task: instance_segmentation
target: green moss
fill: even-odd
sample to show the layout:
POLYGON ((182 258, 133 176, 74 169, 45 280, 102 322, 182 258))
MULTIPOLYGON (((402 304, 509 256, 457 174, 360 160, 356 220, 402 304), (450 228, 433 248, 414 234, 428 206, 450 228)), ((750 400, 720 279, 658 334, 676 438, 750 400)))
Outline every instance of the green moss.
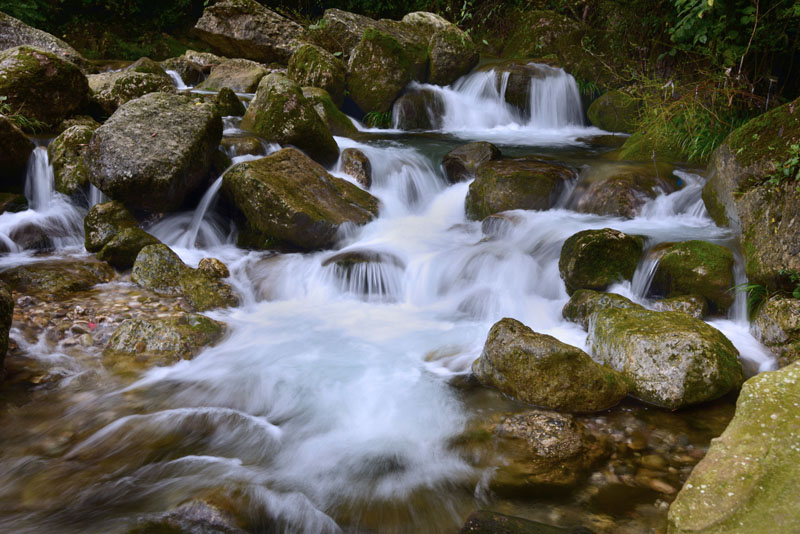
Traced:
POLYGON ((788 159, 790 145, 800 143, 800 98, 794 101, 780 106, 752 119, 741 127, 733 131, 725 140, 730 149, 736 156, 736 160, 741 166, 745 167, 763 160, 767 160, 777 163, 788 159))
POLYGON ((641 102, 628 94, 621 91, 610 91, 594 100, 587 110, 587 116, 593 125, 608 131, 617 132, 633 133, 638 123, 641 102))
POLYGON ((601 230, 587 230, 575 234, 566 240, 561 250, 559 262, 559 271, 569 294, 581 289, 603 290, 616 281, 631 280, 642 255, 644 242, 641 237, 627 235, 615 230, 606 228, 601 230))
POLYGON ((323 120, 332 134, 338 136, 353 137, 359 132, 349 117, 337 108, 331 97, 325 89, 314 87, 304 87, 301 92, 314 107, 318 114, 323 120))

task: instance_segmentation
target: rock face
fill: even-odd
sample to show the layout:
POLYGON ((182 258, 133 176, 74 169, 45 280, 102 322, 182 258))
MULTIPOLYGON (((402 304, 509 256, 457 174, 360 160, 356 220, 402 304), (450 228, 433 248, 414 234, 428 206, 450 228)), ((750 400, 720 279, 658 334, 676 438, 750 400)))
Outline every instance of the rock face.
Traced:
POLYGON ((164 60, 160 64, 164 70, 172 70, 178 73, 186 84, 194 85, 202 81, 205 75, 209 73, 212 68, 225 60, 225 58, 209 53, 199 52, 188 50, 180 56, 164 60))
POLYGON ((171 296, 183 296, 198 312, 214 308, 234 306, 239 302, 231 287, 205 271, 188 267, 173 251, 163 244, 156 244, 143 247, 134 262, 131 279, 137 284, 149 289, 160 295, 171 296))
POLYGON ((579 349, 565 344, 550 336, 537 333, 514 319, 504 318, 491 328, 481 356, 473 363, 472 370, 481 383, 495 387, 511 397, 532 404, 560 411, 575 412, 586 412, 601 411, 619 403, 628 391, 625 382, 617 372, 596 363, 585 353, 579 349))
POLYGON ((587 111, 587 117, 592 124, 604 130, 615 132, 633 133, 638 121, 639 112, 641 105, 638 100, 621 91, 616 90, 605 93, 593 101, 587 111))
POLYGON ((650 293, 657 296, 670 297, 696 295, 707 298, 713 313, 725 313, 733 303, 735 295, 733 289, 734 283, 733 270, 734 259, 732 252, 723 246, 701 241, 694 240, 668 245, 664 248, 654 275, 650 293))
POLYGON ((0 115, 0 145, 3 149, 0 153, 0 180, 5 184, 23 184, 28 160, 33 149, 34 145, 18 127, 3 115, 0 115))
POLYGON ((224 87, 226 87, 236 92, 250 93, 255 92, 261 79, 270 72, 260 64, 256 62, 244 59, 229 59, 213 67, 209 75, 197 88, 205 90, 218 91, 224 87))
POLYGON ((310 250, 330 247, 335 241, 338 228, 347 223, 360 225, 368 222, 377 214, 378 201, 368 193, 348 182, 331 176, 324 169, 296 149, 287 148, 261 159, 239 164, 226 173, 223 182, 223 191, 244 214, 249 224, 261 232, 279 241, 304 250, 310 250))
POLYGON ((176 89, 169 76, 125 70, 127 71, 110 72, 88 76, 89 85, 94 94, 94 98, 106 113, 112 114, 118 107, 127 102, 153 92, 175 93, 176 89))
POLYGON ((692 533, 717 534, 746 534, 758 532, 800 532, 800 493, 795 490, 800 473, 797 446, 797 435, 800 419, 797 407, 800 402, 800 364, 796 363, 778 371, 762 373, 748 380, 744 385, 738 399, 734 418, 720 438, 712 440, 708 453, 693 470, 688 480, 669 509, 669 533, 674 534, 692 533))
POLYGON ((453 25, 451 25, 434 33, 430 40, 429 46, 430 64, 429 83, 440 85, 449 85, 456 81, 459 77, 468 73, 478 64, 480 58, 477 48, 467 34, 453 25))
POLYGON ((392 110, 392 119, 394 127, 404 130, 434 130, 441 129, 443 125, 444 103, 440 94, 430 89, 422 88, 408 90, 395 101, 392 110))
POLYGON ((790 158, 790 146, 800 143, 800 98, 755 118, 731 133, 713 155, 709 164, 709 178, 703 191, 703 199, 712 218, 720 225, 728 225, 739 234, 748 279, 771 289, 783 289, 791 291, 793 287, 785 274, 781 274, 781 269, 800 271, 800 218, 796 217, 800 210, 800 196, 796 192, 796 182, 784 180, 773 186, 768 181, 782 163, 790 158))
POLYGON ((56 260, 33 263, 12 268, 0 274, 0 279, 14 290, 25 295, 33 295, 45 301, 53 301, 67 297, 71 293, 88 289, 94 285, 110 281, 114 276, 114 270, 104 263, 94 261, 76 260, 56 260))
POLYGON ((323 89, 315 87, 303 87, 302 92, 303 96, 310 102, 327 127, 331 134, 335 136, 353 137, 359 132, 350 118, 338 109, 328 93, 323 89))
POLYGON ((269 141, 293 145, 307 153, 311 158, 325 166, 332 166, 337 161, 339 154, 338 146, 322 119, 311 104, 303 95, 300 87, 283 75, 272 73, 263 78, 242 122, 242 128, 253 131, 269 141))
POLYGON ((500 212, 515 209, 545 210, 554 206, 565 187, 567 181, 574 177, 573 172, 566 167, 532 158, 521 158, 510 160, 502 160, 485 162, 478 167, 475 180, 470 185, 466 201, 466 212, 468 217, 474 220, 481 220, 490 215, 500 212))
POLYGON ((4 360, 8 349, 9 333, 13 318, 14 302, 13 296, 9 287, 4 283, 0 281, 0 378, 4 373, 4 360))
POLYGON ((302 87, 316 87, 326 90, 336 106, 340 108, 344 100, 346 68, 343 62, 326 50, 318 46, 308 43, 304 43, 295 51, 288 64, 287 76, 302 87))
POLYGON ((95 133, 89 145, 86 158, 90 181, 111 198, 122 201, 128 207, 154 211, 169 211, 179 209, 186 195, 202 185, 208 177, 213 157, 222 135, 222 122, 213 104, 196 104, 186 97, 161 93, 152 93, 121 106, 95 133))
POLYGON ((626 297, 613 293, 602 293, 587 289, 579 289, 573 293, 570 299, 562 310, 562 316, 568 320, 580 324, 583 328, 588 330, 591 318, 593 314, 602 310, 614 308, 619 309, 644 309, 643 307, 631 301, 626 297))
POLYGON ((641 237, 628 235, 613 229, 606 228, 601 230, 588 230, 577 233, 567 239, 562 247, 559 262, 559 272, 566 285, 567 293, 571 295, 578 289, 604 290, 614 282, 633 279, 632 278, 642 254, 644 242, 641 237))
POLYGON ((60 193, 71 196, 86 189, 89 183, 89 173, 84 160, 85 152, 96 128, 77 125, 64 130, 48 147, 49 159, 53 167, 55 189, 60 193))
POLYGON ((46 124, 54 126, 78 109, 88 100, 89 88, 86 77, 76 65, 53 53, 28 46, 19 46, 0 52, 0 94, 7 97, 5 102, 18 113, 30 119, 36 119, 46 124))
POLYGON ((286 65, 299 43, 304 33, 303 27, 263 6, 254 0, 225 0, 206 7, 194 30, 195 34, 217 51, 225 56, 244 58, 263 63, 277 62, 286 65))
POLYGON ((779 358, 781 364, 786 365, 800 359, 800 299, 773 296, 762 305, 756 314, 751 325, 751 332, 759 341, 770 348, 779 358))
POLYGON ((30 27, 19 20, 4 13, 0 12, 0 50, 26 45, 50 52, 61 58, 74 64, 85 72, 89 72, 92 68, 91 64, 69 45, 63 41, 46 32, 30 27))
POLYGON ((342 151, 342 172, 351 176, 365 189, 370 189, 372 182, 372 169, 370 161, 366 155, 360 150, 353 148, 349 148, 342 151))
POLYGON ((657 312, 639 309, 606 309, 595 313, 590 320, 587 343, 596 359, 623 374, 631 385, 630 394, 646 402, 667 408, 673 409, 717 398, 741 386, 743 374, 736 349, 722 333, 702 321, 679 312, 657 312))
POLYGON ((191 359, 206 346, 214 344, 222 338, 227 325, 198 314, 184 314, 177 317, 162 319, 126 319, 117 329, 108 342, 103 352, 103 363, 116 372, 123 373, 145 369, 156 366, 163 366, 175 363, 181 359, 191 359))
POLYGON ((447 153, 442 159, 442 165, 446 178, 450 184, 468 180, 474 177, 478 167, 481 163, 499 159, 501 155, 500 150, 494 145, 488 142, 473 142, 459 147, 447 153))

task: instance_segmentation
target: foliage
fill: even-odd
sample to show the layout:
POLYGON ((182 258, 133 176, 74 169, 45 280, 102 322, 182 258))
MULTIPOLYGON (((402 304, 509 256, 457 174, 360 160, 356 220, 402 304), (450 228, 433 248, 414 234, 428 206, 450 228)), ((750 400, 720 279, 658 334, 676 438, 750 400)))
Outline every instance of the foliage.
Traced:
POLYGON ((46 131, 48 125, 34 118, 29 118, 12 110, 11 106, 7 102, 7 96, 0 96, 0 114, 4 115, 9 120, 18 126, 19 128, 28 133, 34 133, 46 131))
MULTIPOLYGON (((768 178, 767 183, 773 186, 778 186, 783 183, 787 183, 792 181, 796 182, 800 182, 800 144, 792 144, 789 148, 788 158, 783 162, 778 164, 775 172, 768 178)), ((800 193, 800 185, 798 185, 796 190, 800 193)))
POLYGON ((795 299, 796 298, 800 299, 800 274, 797 270, 787 269, 781 269, 778 274, 783 277, 787 278, 791 286, 793 286, 792 295, 795 299))
POLYGON ((769 293, 766 287, 762 285, 754 283, 745 283, 734 286, 734 290, 747 293, 747 310, 748 318, 753 318, 769 297, 769 293))
POLYGON ((363 121, 368 127, 373 128, 389 128, 391 125, 391 118, 392 120, 391 112, 377 112, 373 111, 368 113, 363 116, 363 121))

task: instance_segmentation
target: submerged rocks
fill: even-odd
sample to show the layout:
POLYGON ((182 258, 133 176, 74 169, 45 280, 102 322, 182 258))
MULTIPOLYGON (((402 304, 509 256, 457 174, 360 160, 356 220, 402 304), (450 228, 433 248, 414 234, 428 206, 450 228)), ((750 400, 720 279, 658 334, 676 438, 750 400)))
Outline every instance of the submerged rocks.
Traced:
POLYGON ((635 309, 606 309, 594 313, 589 323, 589 334, 587 342, 595 359, 623 374, 630 384, 630 394, 646 402, 671 409, 715 399, 739 387, 744 377, 737 350, 722 333, 702 321, 680 312, 658 312, 635 309))
POLYGON ((93 97, 107 114, 113 114, 117 108, 127 102, 153 92, 172 93, 176 92, 174 84, 168 76, 156 74, 125 70, 92 75, 88 77, 89 85, 93 92, 93 97))
POLYGON ((195 103, 186 97, 162 93, 151 93, 128 103, 119 108, 105 124, 96 130, 85 156, 91 182, 111 198, 123 202, 127 207, 155 211, 169 211, 179 209, 185 197, 204 183, 209 176, 213 157, 222 135, 222 122, 213 104, 195 103))
POLYGON ((487 510, 481 510, 471 514, 458 534, 592 534, 590 530, 583 528, 565 528, 553 526, 517 517, 510 516, 487 510))
POLYGON ((800 532, 800 492, 796 491, 800 470, 798 459, 798 432, 800 417, 797 407, 800 403, 800 363, 796 363, 778 371, 762 373, 745 382, 738 399, 734 418, 720 437, 712 441, 707 454, 694 469, 669 510, 669 532, 673 534, 695 533, 746 534, 757 532, 800 532))
POLYGON ((270 72, 260 64, 256 62, 245 59, 229 59, 213 67, 209 75, 202 83, 197 86, 197 89, 213 91, 218 91, 225 87, 237 92, 250 93, 255 92, 261 79, 270 72))
POLYGON ((603 94, 593 101, 587 111, 587 116, 591 124, 607 131, 616 132, 632 133, 637 125, 641 102, 623 91, 615 90, 603 94))
POLYGON ((470 219, 481 220, 488 216, 499 212, 516 209, 545 210, 554 206, 565 188, 567 182, 574 177, 574 173, 567 167, 533 158, 519 158, 510 160, 502 160, 485 162, 478 167, 476 178, 470 185, 466 200, 466 213, 470 219))
POLYGON ((632 279, 642 253, 644 242, 641 237, 628 235, 613 229, 606 228, 599 230, 588 230, 577 233, 567 239, 562 247, 559 262, 559 272, 566 285, 567 293, 571 295, 578 289, 604 290, 611 284, 619 281, 632 279))
POLYGON ((92 65, 75 50, 65 42, 46 32, 36 29, 25 24, 21 21, 0 11, 0 50, 26 45, 50 52, 61 58, 74 64, 85 72, 91 71, 92 65))
POLYGON ((85 290, 97 284, 108 282, 115 276, 114 271, 105 263, 94 261, 69 259, 37 262, 15 267, 0 273, 0 279, 12 289, 24 295, 32 295, 46 301, 53 301, 62 299, 75 292, 85 290))
POLYGON ((496 146, 488 142, 482 141, 469 143, 452 150, 446 154, 442 159, 442 166, 448 182, 452 184, 473 178, 480 164, 485 162, 499 159, 501 155, 500 151, 496 146))
POLYGON ((344 224, 366 224, 377 214, 378 201, 368 193, 347 181, 331 176, 323 168, 295 149, 287 148, 261 159, 239 164, 226 173, 223 182, 223 191, 244 214, 251 226, 274 239, 301 249, 310 250, 330 247, 335 241, 338 228, 344 224))
POLYGON ((0 94, 6 97, 5 103, 18 113, 29 119, 34 119, 54 127, 64 119, 78 110, 88 100, 89 88, 86 77, 76 65, 53 53, 28 46, 20 46, 0 51, 0 94))
POLYGON ((52 141, 48 148, 49 159, 53 167, 55 189, 60 193, 71 196, 86 189, 89 183, 89 173, 84 159, 84 155, 96 128, 86 126, 76 125, 68 128, 52 141))
POLYGON ((311 104, 303 95, 300 87, 282 75, 273 72, 262 79, 255 96, 243 118, 242 128, 250 130, 270 141, 293 145, 309 154, 311 158, 326 166, 332 166, 338 158, 339 154, 338 146, 322 119, 311 104))
POLYGON ((772 350, 778 357, 782 366, 800 360, 800 299, 784 297, 777 294, 769 298, 758 310, 751 325, 751 332, 755 338, 772 350))
POLYGON ((304 33, 303 27, 253 0, 224 0, 206 7, 203 14, 194 27, 194 33, 218 52, 226 56, 244 58, 263 63, 279 62, 286 65, 304 33))
POLYGON ((308 43, 303 43, 293 54, 288 64, 287 76, 302 87, 316 87, 326 90, 336 106, 340 108, 344 100, 346 68, 343 62, 326 50, 318 46, 308 43))
POLYGON ((209 274, 206 270, 194 269, 186 265, 173 251, 163 244, 155 244, 142 248, 134 263, 131 279, 138 285, 149 289, 160 295, 171 296, 183 296, 198 312, 214 308, 234 306, 238 303, 238 299, 229 285, 219 280, 216 275, 209 274))
POLYGON ((619 373, 594 362, 589 355, 577 348, 565 344, 550 336, 537 333, 514 319, 505 318, 494 325, 490 331, 481 356, 473 363, 472 370, 481 383, 495 387, 511 397, 535 405, 566 412, 589 412, 603 410, 618 404, 627 393, 627 386, 619 373))
POLYGON ((0 153, 0 180, 4 185, 13 184, 23 184, 28 160, 35 146, 19 128, 4 115, 0 115, 0 145, 3 149, 0 153))
POLYGON ((342 172, 352 177, 365 189, 370 189, 372 182, 372 169, 370 161, 366 155, 360 150, 353 148, 349 148, 342 151, 341 162, 342 172))
POLYGON ((14 301, 12 293, 9 287, 4 283, 0 281, 0 380, 4 373, 4 361, 6 353, 8 349, 9 333, 13 318, 14 305, 14 301))

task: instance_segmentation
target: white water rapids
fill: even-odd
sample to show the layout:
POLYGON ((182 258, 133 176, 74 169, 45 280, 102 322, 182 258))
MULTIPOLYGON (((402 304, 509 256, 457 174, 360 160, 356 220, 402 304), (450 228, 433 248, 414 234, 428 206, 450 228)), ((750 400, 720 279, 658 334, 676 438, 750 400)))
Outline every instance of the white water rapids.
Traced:
MULTIPOLYGON (((338 146, 360 148, 372 161, 373 193, 381 202, 381 216, 364 227, 343 229, 338 250, 304 254, 271 254, 237 249, 230 224, 213 211, 214 192, 209 193, 196 213, 174 214, 149 229, 192 265, 211 255, 229 265, 232 284, 244 299, 240 307, 208 314, 230 325, 227 338, 190 361, 152 370, 126 389, 75 400, 65 419, 87 410, 104 423, 67 453, 64 460, 80 459, 104 473, 55 511, 20 513, 0 521, 0 527, 18 532, 64 531, 100 532, 113 530, 144 511, 161 511, 207 491, 228 488, 245 494, 251 517, 262 518, 264 532, 354 532, 359 526, 381 532, 383 524, 364 511, 384 502, 388 517, 403 518, 405 532, 433 532, 460 524, 464 514, 453 494, 476 495, 474 507, 480 504, 480 472, 449 445, 473 416, 449 381, 467 373, 480 352, 491 324, 504 317, 515 317, 533 329, 585 349, 586 331, 560 317, 568 298, 556 266, 563 241, 580 230, 609 227, 646 237, 649 244, 698 238, 731 246, 733 235, 709 220, 699 196, 703 178, 682 170, 683 189, 647 203, 640 216, 630 220, 577 213, 564 209, 510 212, 506 222, 486 226, 466 219, 463 207, 469 183, 447 185, 439 165, 442 154, 461 143, 445 136, 439 142, 400 136, 362 142, 337 137, 338 146), (354 269, 347 281, 326 259, 345 251, 368 251, 383 259, 354 269), (103 411, 128 400, 132 408, 103 411), (75 528, 64 527, 82 514, 75 528), (432 524, 431 509, 440 519, 432 524)), ((536 83, 531 119, 523 125, 497 92, 492 95, 484 73, 473 74, 450 88, 439 88, 447 105, 443 135, 492 141, 519 153, 528 145, 569 145, 582 166, 591 155, 575 138, 598 133, 583 125, 575 81, 561 71, 536 83)), ((42 199, 38 181, 32 194, 32 211, 0 215, 0 237, 16 249, 14 230, 29 221, 46 228, 56 220, 66 236, 55 248, 80 253, 82 212, 55 192, 42 199)), ((763 370, 774 364, 771 355, 750 336, 740 304, 730 318, 711 321, 737 345, 744 360, 763 370)), ((649 266, 645 261, 633 282, 612 288, 646 305, 649 266)), ((34 457, 2 461, 0 472, 10 479, 46 460, 34 457)), ((40 148, 32 155, 37 180, 46 172, 46 152, 40 148)), ((28 261, 29 253, 7 254, 4 265, 28 261)))

